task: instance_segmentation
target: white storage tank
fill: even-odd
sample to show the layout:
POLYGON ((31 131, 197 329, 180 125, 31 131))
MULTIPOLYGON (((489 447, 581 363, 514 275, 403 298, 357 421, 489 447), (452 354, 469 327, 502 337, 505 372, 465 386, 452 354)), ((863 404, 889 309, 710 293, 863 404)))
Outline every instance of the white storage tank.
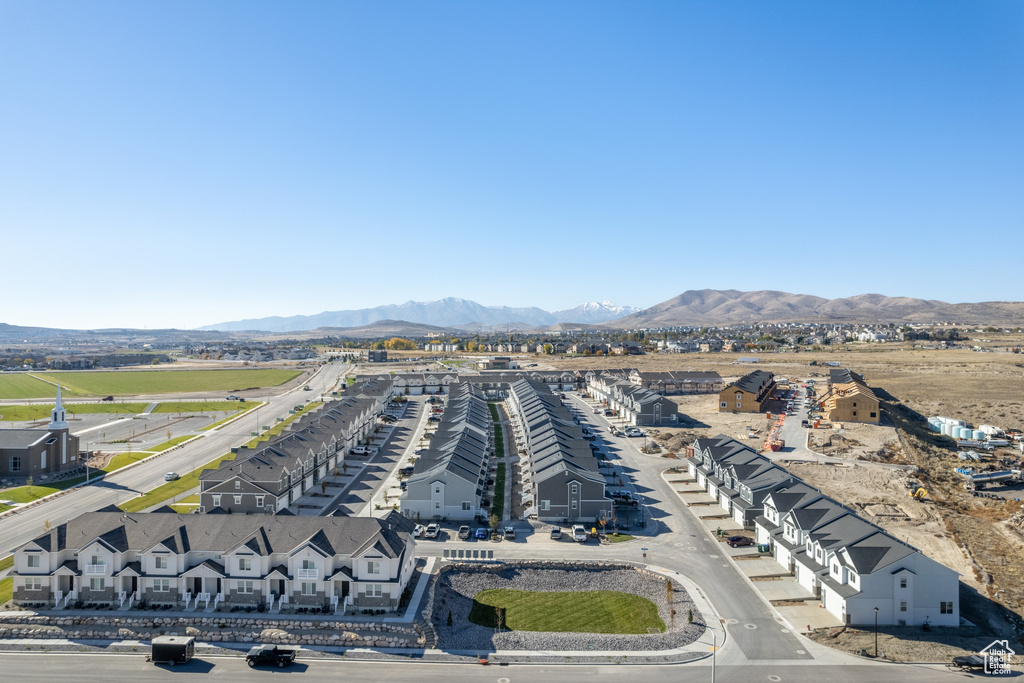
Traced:
POLYGON ((982 440, 985 438, 985 434, 982 430, 978 429, 972 431, 972 438, 976 440, 982 440))
POLYGON ((960 438, 965 439, 971 439, 973 433, 971 429, 967 427, 961 427, 960 430, 960 438))
POLYGON ((947 436, 953 436, 953 425, 949 423, 944 423, 942 433, 947 436))

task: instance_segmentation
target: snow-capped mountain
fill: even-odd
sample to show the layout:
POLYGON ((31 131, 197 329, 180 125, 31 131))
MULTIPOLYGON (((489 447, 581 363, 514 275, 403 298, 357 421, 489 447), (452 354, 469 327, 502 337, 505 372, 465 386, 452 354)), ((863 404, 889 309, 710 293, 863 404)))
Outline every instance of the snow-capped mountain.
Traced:
POLYGON ((198 328, 202 330, 236 331, 245 330, 258 330, 274 332, 302 331, 325 327, 360 327, 382 320, 392 320, 446 327, 474 324, 487 327, 514 324, 543 327, 561 323, 576 323, 599 324, 618 317, 634 314, 640 310, 633 307, 616 305, 610 302, 590 302, 567 310, 551 312, 535 307, 484 306, 471 300, 450 297, 430 302, 408 302, 398 305, 387 305, 364 309, 332 311, 312 315, 280 316, 225 322, 198 328))

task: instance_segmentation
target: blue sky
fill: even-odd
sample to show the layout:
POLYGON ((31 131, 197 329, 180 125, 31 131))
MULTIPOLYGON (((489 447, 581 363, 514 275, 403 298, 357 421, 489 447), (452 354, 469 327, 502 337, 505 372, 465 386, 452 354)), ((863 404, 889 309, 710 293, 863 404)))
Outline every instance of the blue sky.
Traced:
POLYGON ((690 289, 773 289, 835 298, 871 292, 951 301, 1024 300, 1020 260, 1024 220, 1024 6, 1019 2, 410 2, 0 2, 0 214, 5 256, 0 275, 0 322, 55 327, 191 327, 240 318, 300 314, 458 296, 489 305, 535 305, 555 311, 594 299, 647 307, 690 289))

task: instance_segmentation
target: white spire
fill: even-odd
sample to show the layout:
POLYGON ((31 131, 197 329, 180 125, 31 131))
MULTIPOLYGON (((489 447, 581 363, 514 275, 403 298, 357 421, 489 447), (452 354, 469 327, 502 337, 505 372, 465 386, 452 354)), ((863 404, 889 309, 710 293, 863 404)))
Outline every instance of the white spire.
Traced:
POLYGON ((51 414, 51 422, 48 429, 55 430, 67 430, 69 427, 66 421, 66 412, 62 404, 60 385, 58 383, 56 402, 51 414))

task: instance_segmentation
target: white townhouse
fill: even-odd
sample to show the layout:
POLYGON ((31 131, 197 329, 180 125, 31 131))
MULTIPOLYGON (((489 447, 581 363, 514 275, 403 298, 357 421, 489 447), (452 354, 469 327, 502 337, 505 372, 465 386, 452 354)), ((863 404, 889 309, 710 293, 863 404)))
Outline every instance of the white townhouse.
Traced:
POLYGON ((959 626, 959 574, 922 554, 918 549, 896 539, 849 508, 828 497, 743 444, 727 436, 721 435, 695 441, 687 470, 719 505, 745 526, 754 525, 757 544, 768 545, 774 559, 828 610, 844 623, 852 625, 873 624, 878 607, 878 624, 959 626))
POLYGON ((158 512, 126 514, 110 508, 77 517, 17 548, 14 554, 13 585, 15 604, 49 607, 103 604, 127 609, 155 604, 190 610, 229 607, 263 608, 273 613, 304 607, 339 613, 370 608, 396 610, 415 567, 412 523, 395 512, 381 519, 370 517, 314 517, 212 514, 179 515, 167 507, 158 512))

